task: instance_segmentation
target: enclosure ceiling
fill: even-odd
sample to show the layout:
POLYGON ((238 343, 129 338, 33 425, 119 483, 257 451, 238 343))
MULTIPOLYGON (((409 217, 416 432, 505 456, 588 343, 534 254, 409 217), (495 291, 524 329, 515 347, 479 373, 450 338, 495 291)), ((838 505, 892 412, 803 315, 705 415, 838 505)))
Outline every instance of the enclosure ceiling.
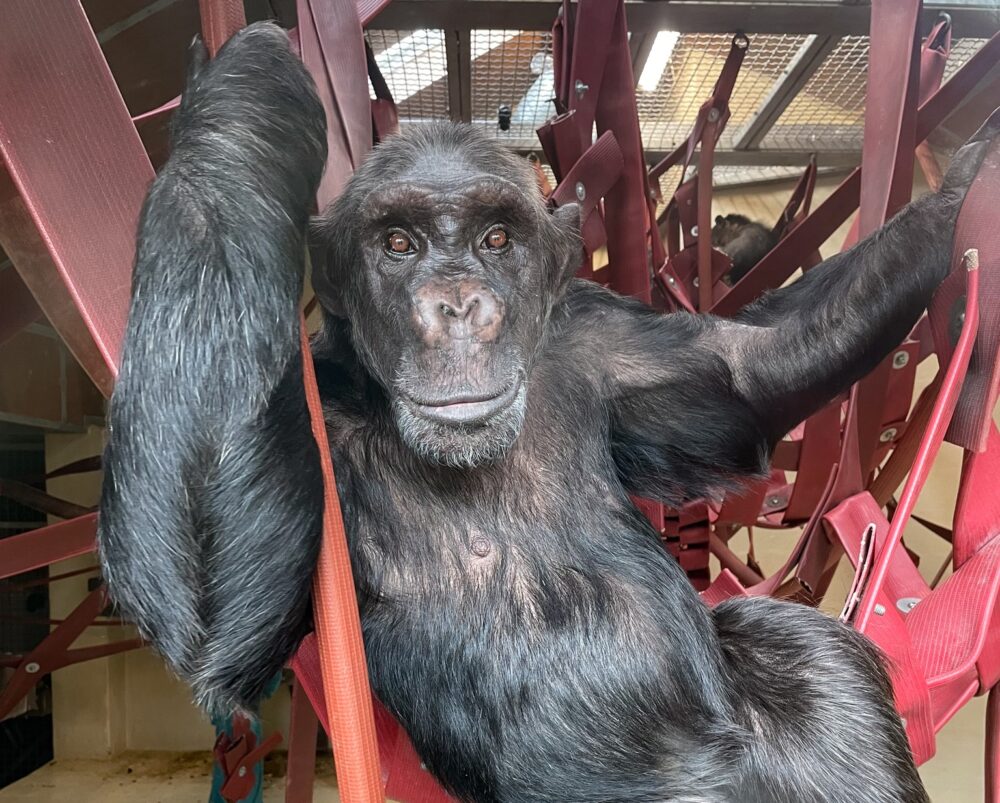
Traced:
MULTIPOLYGON (((722 168, 721 175, 732 181, 771 178, 798 173, 787 165, 801 165, 817 150, 829 165, 851 165, 857 158, 862 139, 869 37, 796 34, 751 34, 751 44, 732 95, 730 122, 719 144, 721 164, 743 164, 742 169, 722 168)), ((444 119, 466 120, 520 151, 539 148, 535 130, 553 112, 552 37, 547 31, 473 30, 466 35, 470 89, 455 91, 462 76, 449 75, 449 61, 459 72, 461 42, 449 47, 447 37, 461 32, 436 29, 415 31, 371 30, 367 35, 397 101, 403 127, 444 119), (513 114, 509 131, 500 130, 496 112, 502 104, 511 107, 513 114)), ((671 150, 688 134, 701 104, 708 98, 730 47, 730 34, 646 33, 646 47, 633 46, 636 77, 642 79, 636 95, 644 147, 653 155, 671 150)), ((945 81, 987 41, 984 37, 955 39, 945 74, 945 81)))

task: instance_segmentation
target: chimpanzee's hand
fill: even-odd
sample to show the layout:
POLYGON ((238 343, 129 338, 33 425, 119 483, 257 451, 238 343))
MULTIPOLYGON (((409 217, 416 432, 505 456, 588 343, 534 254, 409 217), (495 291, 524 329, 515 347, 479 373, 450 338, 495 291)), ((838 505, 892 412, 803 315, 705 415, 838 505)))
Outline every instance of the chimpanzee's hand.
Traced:
POLYGON ((942 184, 941 193, 950 197, 960 204, 986 159, 1000 159, 1000 145, 996 141, 1000 134, 1000 109, 996 109, 978 131, 960 148, 954 154, 942 184))
POLYGON ((291 50, 287 34, 275 24, 260 21, 242 29, 222 46, 214 59, 207 60, 201 40, 194 40, 188 80, 174 124, 173 153, 190 151, 184 158, 197 158, 203 168, 210 165, 231 173, 234 181, 255 181, 266 177, 273 192, 289 191, 292 196, 283 199, 295 204, 309 203, 321 176, 326 156, 326 117, 311 78, 300 59, 291 50), (201 159, 211 151, 213 159, 201 159))

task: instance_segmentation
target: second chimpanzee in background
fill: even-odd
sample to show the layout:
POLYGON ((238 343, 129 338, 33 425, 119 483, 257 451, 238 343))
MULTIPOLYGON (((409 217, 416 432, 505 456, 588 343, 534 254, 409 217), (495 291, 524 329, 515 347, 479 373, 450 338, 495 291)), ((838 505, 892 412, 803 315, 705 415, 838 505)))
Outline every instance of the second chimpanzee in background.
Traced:
MULTIPOLYGON (((879 657, 863 637, 811 608, 767 599, 737 599, 709 611, 629 497, 637 493, 677 504, 765 474, 772 448, 786 432, 870 370, 907 334, 950 265, 952 231, 964 194, 989 144, 992 128, 956 156, 941 193, 917 201, 873 237, 750 306, 735 319, 666 314, 572 277, 580 256, 577 207, 547 210, 528 164, 476 128, 435 123, 382 143, 312 230, 314 283, 325 317, 313 349, 346 524, 373 689, 406 729, 426 766, 461 800, 483 802, 916 803, 926 801, 879 657)), ((192 77, 178 111, 172 155, 150 190, 141 221, 132 305, 121 372, 112 402, 99 538, 108 584, 115 598, 211 711, 251 710, 308 627, 309 586, 321 530, 323 487, 303 393, 297 322, 308 209, 324 163, 324 114, 307 75, 278 28, 256 24, 240 33, 192 77)))
POLYGON ((771 229, 741 214, 732 213, 724 216, 716 216, 711 239, 713 247, 725 253, 731 259, 731 268, 727 276, 728 282, 735 285, 752 268, 777 244, 778 238, 771 229))

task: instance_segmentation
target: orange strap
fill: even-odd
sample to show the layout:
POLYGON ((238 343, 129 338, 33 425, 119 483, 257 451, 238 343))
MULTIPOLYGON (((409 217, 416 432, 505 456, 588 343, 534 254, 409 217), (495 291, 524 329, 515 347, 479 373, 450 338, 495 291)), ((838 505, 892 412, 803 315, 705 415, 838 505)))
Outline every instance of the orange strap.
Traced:
POLYGON ((313 608, 330 734, 333 746, 340 799, 344 803, 372 803, 384 801, 368 675, 350 559, 321 403, 304 318, 300 320, 305 392, 314 436, 319 447, 325 495, 322 542, 313 588, 313 608))
MULTIPOLYGON (((304 318, 300 318, 304 387, 313 432, 319 451, 324 488, 324 507, 322 541, 313 587, 313 605, 316 635, 340 797, 344 803, 376 803, 384 800, 367 669, 350 560, 320 398, 304 318)), ((246 24, 242 0, 199 0, 203 35, 212 56, 227 39, 246 24)))

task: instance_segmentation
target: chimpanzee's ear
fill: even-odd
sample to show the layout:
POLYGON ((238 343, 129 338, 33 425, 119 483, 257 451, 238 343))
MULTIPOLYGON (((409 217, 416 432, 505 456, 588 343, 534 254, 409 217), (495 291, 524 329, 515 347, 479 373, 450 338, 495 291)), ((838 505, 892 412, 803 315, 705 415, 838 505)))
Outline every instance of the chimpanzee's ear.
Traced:
POLYGON ((721 225, 725 223, 725 219, 722 215, 717 215, 715 218, 715 224, 717 225, 721 225))
POLYGON ((580 208, 578 204, 570 203, 555 208, 550 217, 552 236, 547 244, 549 260, 553 266, 553 275, 556 292, 561 291, 578 270, 582 260, 582 250, 580 208))
POLYGON ((317 298, 324 309, 335 316, 345 317, 343 301, 342 274, 333 263, 336 258, 335 249, 330 236, 330 224, 328 219, 323 216, 314 216, 309 223, 307 243, 311 272, 311 282, 317 298))

